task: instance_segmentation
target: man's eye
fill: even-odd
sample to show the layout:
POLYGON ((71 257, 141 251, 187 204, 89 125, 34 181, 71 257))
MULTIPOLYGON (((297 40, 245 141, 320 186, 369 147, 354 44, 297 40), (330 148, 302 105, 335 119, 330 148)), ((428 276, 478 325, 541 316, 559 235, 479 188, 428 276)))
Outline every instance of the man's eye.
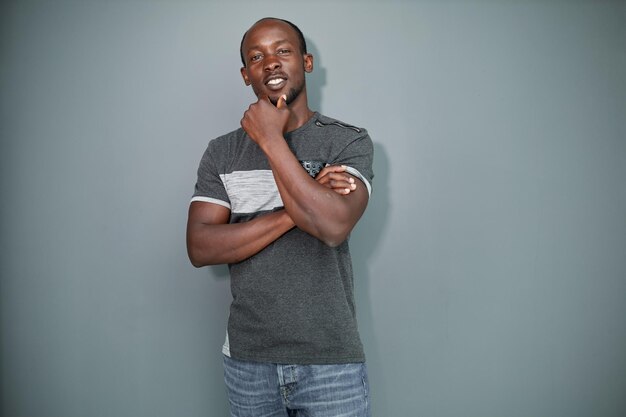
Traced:
POLYGON ((255 62, 261 59, 261 54, 257 54, 252 56, 251 55, 250 60, 251 62, 255 62))
POLYGON ((279 55, 281 55, 287 54, 291 51, 287 49, 279 49, 278 52, 279 55))

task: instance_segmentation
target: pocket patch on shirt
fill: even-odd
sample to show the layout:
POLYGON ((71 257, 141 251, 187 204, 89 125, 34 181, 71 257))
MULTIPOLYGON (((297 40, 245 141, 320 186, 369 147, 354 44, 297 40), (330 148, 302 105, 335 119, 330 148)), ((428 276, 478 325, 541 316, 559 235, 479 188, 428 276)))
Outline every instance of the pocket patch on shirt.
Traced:
POLYGON ((315 178, 319 172, 323 169, 326 164, 324 162, 320 161, 301 161, 303 160, 299 161, 303 167, 308 173, 311 177, 315 178))

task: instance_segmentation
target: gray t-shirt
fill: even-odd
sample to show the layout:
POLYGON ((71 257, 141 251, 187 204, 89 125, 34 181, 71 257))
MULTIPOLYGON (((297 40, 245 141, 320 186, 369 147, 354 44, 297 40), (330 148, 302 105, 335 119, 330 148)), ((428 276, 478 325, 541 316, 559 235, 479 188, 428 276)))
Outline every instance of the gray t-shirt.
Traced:
MULTIPOLYGON (((253 256, 241 262, 230 265, 232 300, 228 328, 230 355, 237 359, 277 363, 304 364, 320 364, 361 362, 365 360, 357 328, 353 291, 352 264, 347 240, 333 248, 296 227, 253 256)), ((200 163, 195 191, 192 201, 202 201, 223 205, 231 210, 230 223, 243 222, 284 207, 266 156, 241 128, 211 141, 200 163)), ((306 124, 294 131, 285 134, 285 139, 294 154, 311 176, 315 176, 325 164, 346 165, 350 173, 360 178, 371 193, 373 146, 367 131, 315 113, 306 124)))

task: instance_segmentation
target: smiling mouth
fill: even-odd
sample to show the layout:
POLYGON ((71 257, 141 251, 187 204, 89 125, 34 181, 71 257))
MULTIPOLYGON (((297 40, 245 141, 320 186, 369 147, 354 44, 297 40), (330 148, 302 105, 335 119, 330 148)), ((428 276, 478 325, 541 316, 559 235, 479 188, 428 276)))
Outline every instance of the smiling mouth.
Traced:
POLYGON ((269 88, 273 90, 277 90, 283 87, 286 82, 286 78, 273 78, 266 82, 266 84, 269 88))

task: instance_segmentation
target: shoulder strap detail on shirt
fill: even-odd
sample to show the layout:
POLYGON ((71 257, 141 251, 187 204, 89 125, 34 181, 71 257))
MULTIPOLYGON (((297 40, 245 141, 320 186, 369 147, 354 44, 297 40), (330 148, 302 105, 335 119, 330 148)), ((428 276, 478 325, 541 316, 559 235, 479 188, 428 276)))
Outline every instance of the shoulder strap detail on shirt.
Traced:
POLYGON ((361 129, 357 127, 337 121, 335 120, 330 122, 326 122, 326 123, 322 121, 318 118, 315 122, 316 126, 321 127, 332 125, 334 125, 343 128, 351 129, 357 132, 357 133, 361 133, 361 129))

